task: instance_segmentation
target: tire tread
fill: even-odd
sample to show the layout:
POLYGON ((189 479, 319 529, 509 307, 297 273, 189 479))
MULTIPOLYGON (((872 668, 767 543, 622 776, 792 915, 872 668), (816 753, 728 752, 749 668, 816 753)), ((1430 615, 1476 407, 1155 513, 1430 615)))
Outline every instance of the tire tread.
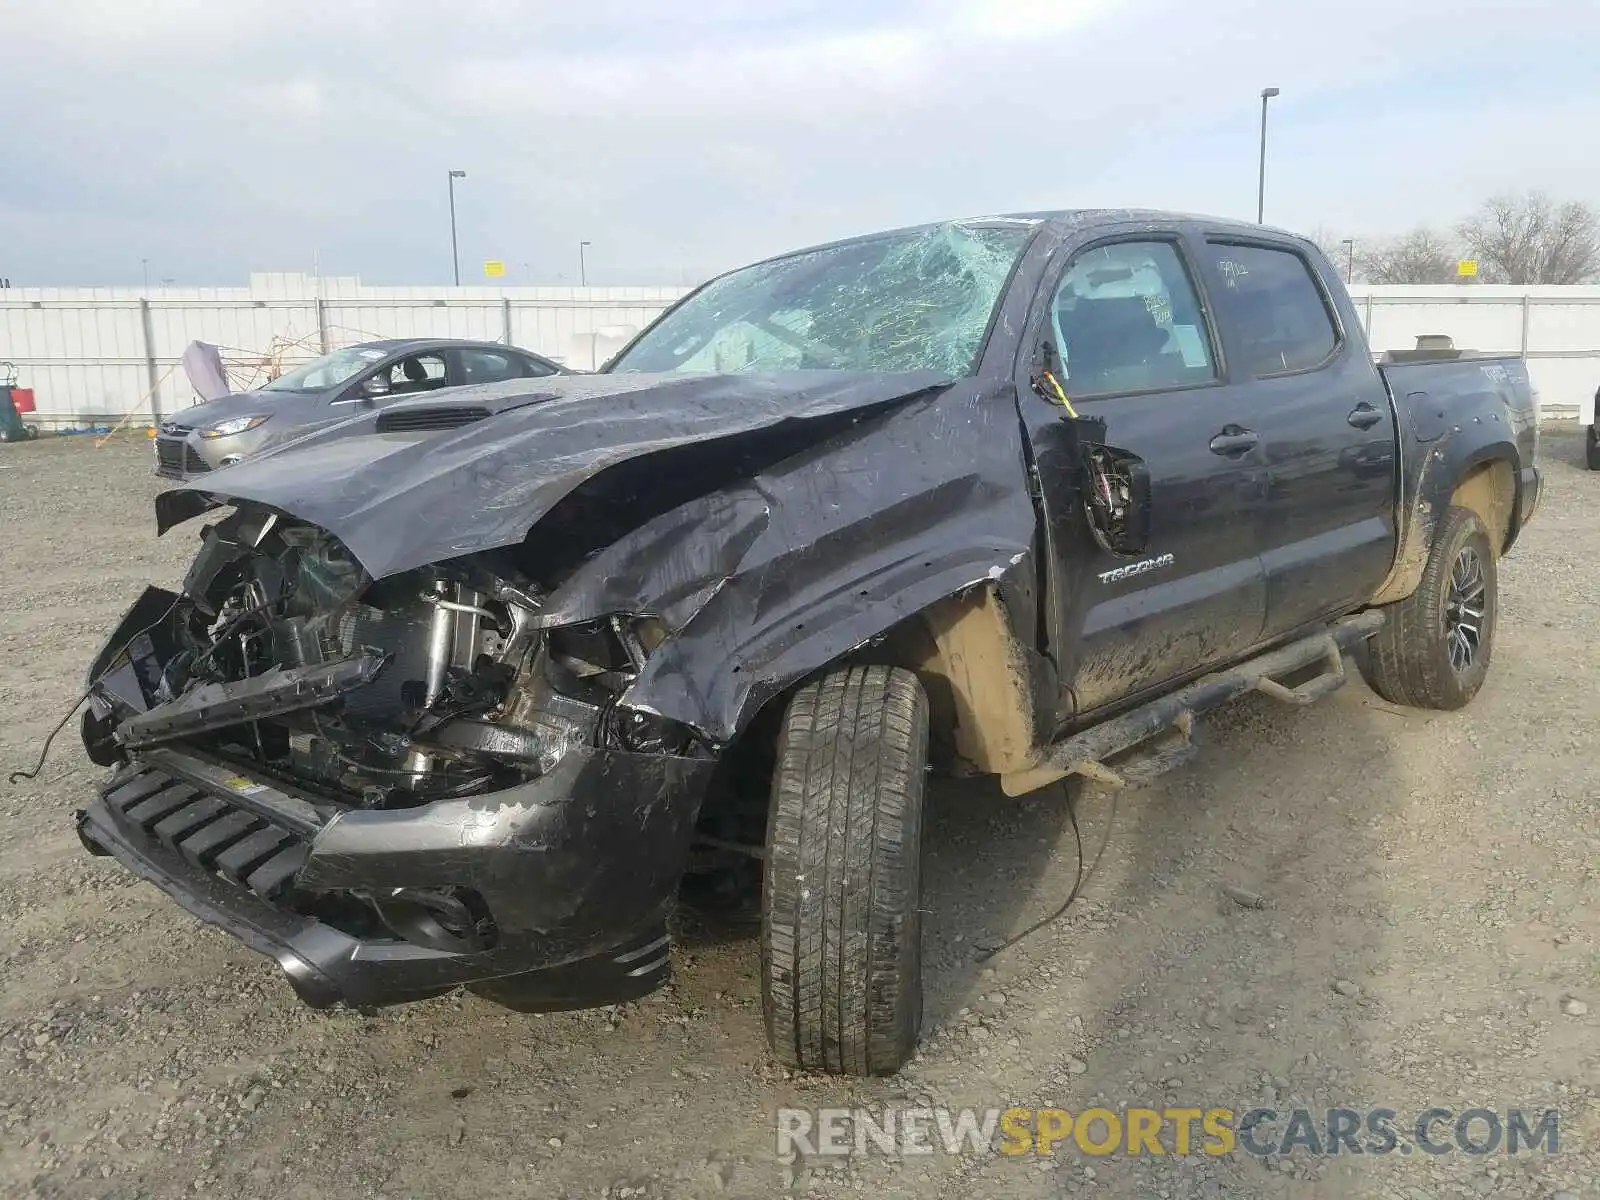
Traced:
POLYGON ((1410 596, 1385 607, 1387 621, 1369 641, 1362 671, 1371 689, 1386 701, 1402 706, 1444 710, 1462 708, 1477 693, 1492 657, 1494 624, 1498 606, 1496 563, 1486 526, 1473 510, 1451 506, 1438 530, 1419 584, 1410 596), (1488 605, 1478 668, 1464 683, 1451 668, 1442 635, 1451 569, 1462 546, 1476 541, 1487 584, 1488 605))
POLYGON ((923 770, 927 754, 927 703, 916 675, 899 667, 859 666, 840 669, 801 687, 791 700, 780 732, 769 822, 763 930, 763 1001, 769 1038, 776 1056, 790 1066, 855 1076, 895 1071, 914 1048, 920 1011, 920 928, 917 915, 923 770))

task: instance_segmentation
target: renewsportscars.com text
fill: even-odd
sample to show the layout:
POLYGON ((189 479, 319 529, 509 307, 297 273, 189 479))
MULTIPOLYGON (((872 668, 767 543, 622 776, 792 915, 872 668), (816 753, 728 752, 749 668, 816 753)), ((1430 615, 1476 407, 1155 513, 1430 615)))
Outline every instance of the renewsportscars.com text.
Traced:
POLYGON ((922 1107, 779 1109, 776 1115, 776 1147, 779 1158, 881 1154, 977 1154, 991 1150, 1012 1157, 1075 1153, 1093 1156, 1211 1155, 1329 1155, 1556 1153, 1559 1149, 1559 1112, 1548 1110, 1431 1107, 1407 1116, 1389 1107, 1274 1110, 1267 1108, 1200 1107, 1128 1108, 1117 1111, 1097 1106, 1076 1112, 1060 1108, 951 1109, 922 1107))

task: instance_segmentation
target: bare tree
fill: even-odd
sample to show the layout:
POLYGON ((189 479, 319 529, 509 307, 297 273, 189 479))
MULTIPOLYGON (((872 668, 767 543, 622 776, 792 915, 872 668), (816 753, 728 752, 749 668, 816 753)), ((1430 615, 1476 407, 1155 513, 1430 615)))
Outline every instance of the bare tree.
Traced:
POLYGON ((1458 251, 1447 236, 1431 229, 1419 228, 1399 238, 1357 244, 1356 267, 1363 280, 1376 284, 1438 284, 1457 282, 1458 251))
POLYGON ((1600 279, 1600 210, 1578 201, 1559 203, 1537 190, 1524 196, 1502 195, 1492 198, 1458 227, 1460 236, 1480 264, 1480 273, 1488 281, 1518 284, 1577 284, 1600 279))
POLYGON ((1337 269, 1339 276, 1348 282, 1361 275, 1359 258, 1352 259, 1353 247, 1359 248, 1359 238, 1354 242, 1341 236, 1335 231, 1326 226, 1319 225, 1306 236, 1318 246, 1337 269))

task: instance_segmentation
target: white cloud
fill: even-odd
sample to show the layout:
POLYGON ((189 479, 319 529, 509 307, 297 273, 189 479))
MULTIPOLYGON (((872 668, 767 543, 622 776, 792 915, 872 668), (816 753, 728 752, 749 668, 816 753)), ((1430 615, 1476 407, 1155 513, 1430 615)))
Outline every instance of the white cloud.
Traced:
POLYGON ((926 86, 931 57, 925 38, 912 31, 877 31, 815 38, 788 45, 744 45, 693 47, 671 57, 651 53, 538 55, 486 62, 461 62, 445 70, 442 95, 476 114, 516 115, 526 111, 570 120, 696 118, 709 122, 745 123, 755 114, 804 125, 855 114, 919 93, 926 86))
POLYGON ((1114 0, 958 0, 946 14, 947 29, 954 37, 971 36, 1008 41, 1035 41, 1057 35, 1080 27, 1115 8, 1114 0))
POLYGON ((254 102, 266 116, 301 119, 313 119, 325 113, 327 97, 325 87, 317 80, 301 78, 283 82, 247 86, 241 89, 241 97, 248 102, 254 102))
POLYGON ((1103 202, 1253 214, 1258 91, 1268 83, 1283 89, 1273 104, 1269 218, 1371 233, 1455 216, 1495 188, 1540 182, 1563 194, 1600 202, 1600 165, 1584 152, 1600 119, 1600 82, 1586 48, 1600 38, 1600 7, 1528 0, 1518 9, 1485 0, 1211 0, 902 0, 898 6, 853 6, 839 0, 591 0, 583 4, 418 0, 9 0, 0 9, 10 88, 31 98, 28 120, 0 124, 9 185, 0 238, 12 278, 126 279, 141 256, 173 262, 167 273, 226 282, 319 246, 326 267, 395 281, 448 276, 444 170, 470 171, 457 193, 464 261, 487 256, 570 274, 578 239, 592 239, 597 273, 711 268, 825 237, 950 215, 1103 202))

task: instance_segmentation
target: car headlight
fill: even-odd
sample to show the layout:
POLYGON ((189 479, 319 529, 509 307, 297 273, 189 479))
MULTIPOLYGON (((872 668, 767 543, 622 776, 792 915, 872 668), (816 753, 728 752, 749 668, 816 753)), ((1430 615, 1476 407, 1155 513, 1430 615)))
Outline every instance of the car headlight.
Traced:
POLYGON ((269 415, 252 415, 230 419, 200 432, 203 439, 212 439, 236 435, 256 428, 269 419, 269 415))

